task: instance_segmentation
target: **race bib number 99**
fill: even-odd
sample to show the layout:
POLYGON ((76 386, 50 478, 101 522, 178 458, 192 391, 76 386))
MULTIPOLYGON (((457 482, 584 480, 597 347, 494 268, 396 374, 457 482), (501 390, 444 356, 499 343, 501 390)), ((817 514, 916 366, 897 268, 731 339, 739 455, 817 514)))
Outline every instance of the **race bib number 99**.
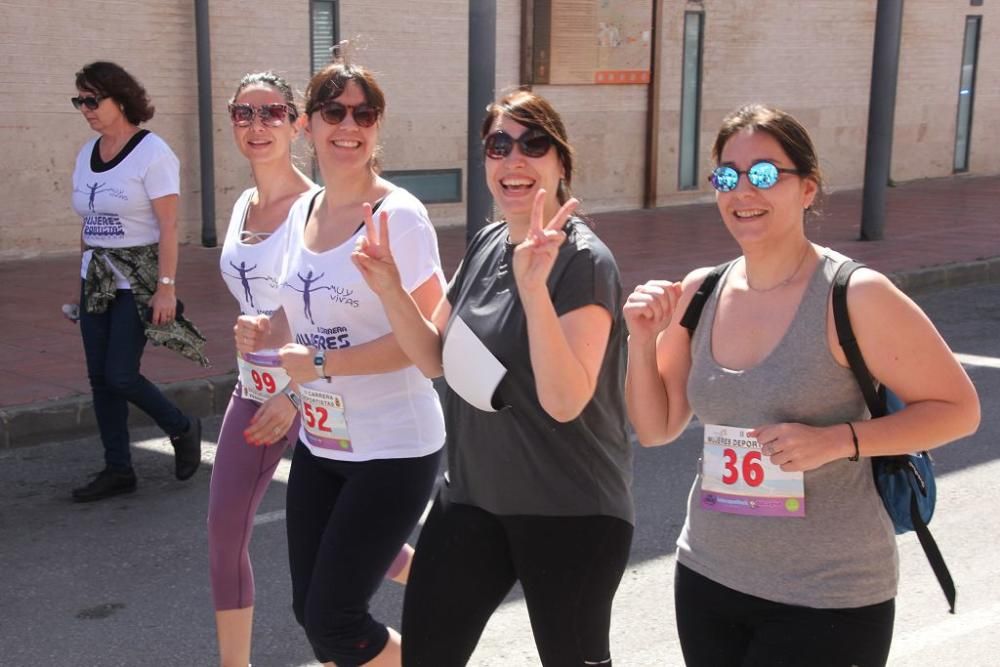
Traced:
POLYGON ((745 515, 784 517, 805 517, 804 476, 802 472, 784 472, 761 453, 761 445, 747 433, 750 429, 729 426, 705 425, 702 466, 701 505, 705 510, 745 515))
POLYGON ((265 354, 248 353, 237 357, 240 381, 242 389, 242 396, 261 403, 272 397, 284 389, 291 379, 281 366, 279 357, 275 354, 265 354))
POLYGON ((301 387, 301 421, 309 444, 316 447, 344 452, 353 452, 346 420, 345 406, 341 396, 336 394, 313 390, 306 387, 301 387))

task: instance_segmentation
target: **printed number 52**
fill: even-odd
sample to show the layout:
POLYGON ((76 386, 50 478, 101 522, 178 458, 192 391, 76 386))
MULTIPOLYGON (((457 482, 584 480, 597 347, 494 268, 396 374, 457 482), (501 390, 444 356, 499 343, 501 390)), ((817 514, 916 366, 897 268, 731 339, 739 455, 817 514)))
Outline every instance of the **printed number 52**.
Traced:
POLYGON ((303 408, 308 428, 314 428, 320 431, 333 431, 327 424, 328 416, 327 408, 322 407, 313 407, 310 403, 305 403, 303 408))
MULTIPOLYGON (((761 452, 757 450, 750 450, 744 455, 741 467, 744 481, 749 487, 756 487, 764 482, 764 470, 761 462, 761 452)), ((723 453, 724 457, 723 465, 725 469, 722 479, 723 483, 730 485, 735 484, 740 478, 740 470, 737 466, 739 456, 734 449, 725 449, 723 453)))

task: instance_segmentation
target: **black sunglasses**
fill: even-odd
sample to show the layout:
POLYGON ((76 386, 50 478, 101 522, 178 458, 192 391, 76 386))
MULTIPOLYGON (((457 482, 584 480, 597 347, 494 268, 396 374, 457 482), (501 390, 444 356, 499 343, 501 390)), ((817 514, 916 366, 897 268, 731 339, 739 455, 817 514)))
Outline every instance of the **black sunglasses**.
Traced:
POLYGON ((515 139, 509 134, 501 130, 489 134, 484 141, 484 149, 486 156, 492 159, 503 159, 510 155, 516 143, 523 156, 531 158, 538 158, 543 156, 549 151, 553 144, 553 138, 541 129, 528 129, 515 139))
POLYGON ((780 168, 768 161, 759 161, 750 166, 747 170, 741 171, 727 165, 716 167, 709 176, 709 181, 718 192, 730 192, 736 189, 740 175, 745 174, 751 185, 758 189, 770 189, 776 185, 782 173, 789 173, 799 175, 800 171, 796 169, 780 168))
POLYGON ((286 104, 276 103, 254 107, 252 104, 229 104, 229 111, 232 124, 239 127, 247 127, 252 125, 255 116, 260 118, 262 124, 269 127, 277 127, 289 120, 294 120, 296 116, 295 111, 286 104))
POLYGON ((83 96, 71 97, 70 100, 76 110, 80 110, 84 105, 90 110, 96 110, 105 97, 94 95, 96 96, 83 96))
POLYGON ((332 125, 337 125, 344 121, 349 110, 354 121, 359 127, 366 128, 373 126, 378 120, 380 113, 379 109, 366 103, 353 106, 345 105, 335 101, 327 101, 315 107, 313 111, 318 111, 325 122, 332 125))

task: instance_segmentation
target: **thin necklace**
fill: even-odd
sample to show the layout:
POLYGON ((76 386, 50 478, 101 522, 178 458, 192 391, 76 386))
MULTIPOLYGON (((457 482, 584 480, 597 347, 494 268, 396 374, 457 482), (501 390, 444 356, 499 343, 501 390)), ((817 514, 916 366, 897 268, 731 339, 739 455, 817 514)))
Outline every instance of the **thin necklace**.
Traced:
POLYGON ((758 293, 764 293, 772 291, 787 285, 794 279, 803 265, 806 257, 812 244, 807 244, 797 265, 792 273, 786 278, 775 285, 768 288, 761 289, 753 286, 750 281, 749 269, 744 258, 744 265, 746 276, 747 287, 751 290, 758 293))

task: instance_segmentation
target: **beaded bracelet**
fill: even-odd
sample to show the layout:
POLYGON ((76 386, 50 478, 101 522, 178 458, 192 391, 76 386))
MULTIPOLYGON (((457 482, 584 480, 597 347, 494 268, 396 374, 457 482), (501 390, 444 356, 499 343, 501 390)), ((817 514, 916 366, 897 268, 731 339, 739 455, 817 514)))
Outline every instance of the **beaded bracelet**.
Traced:
POLYGON ((852 440, 853 440, 854 452, 853 456, 848 457, 848 461, 858 462, 860 457, 859 448, 859 443, 857 435, 854 427, 851 422, 846 422, 851 432, 852 440))

